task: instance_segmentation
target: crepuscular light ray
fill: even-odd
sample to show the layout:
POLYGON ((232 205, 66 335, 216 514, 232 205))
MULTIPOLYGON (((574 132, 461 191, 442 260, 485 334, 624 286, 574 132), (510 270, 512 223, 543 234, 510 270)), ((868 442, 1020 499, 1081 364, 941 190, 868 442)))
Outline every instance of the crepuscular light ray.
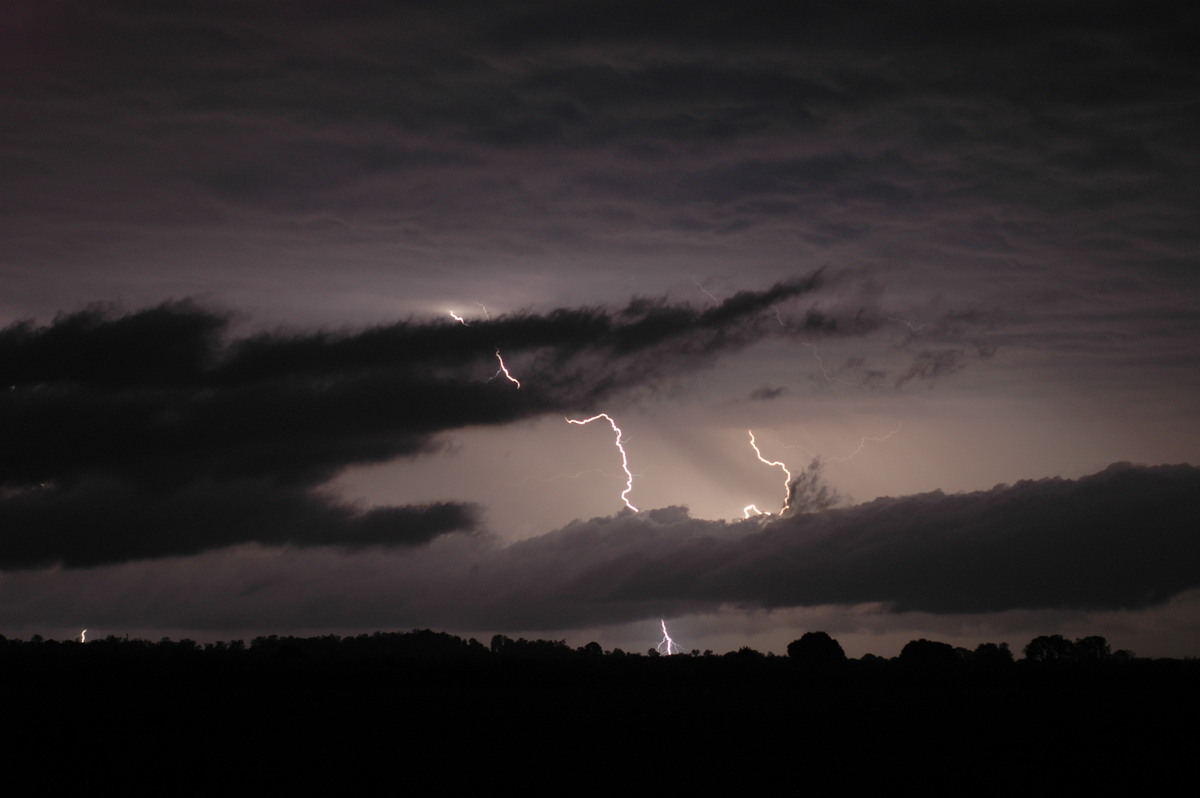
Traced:
POLYGON ((490 379, 494 379, 502 374, 506 379, 515 384, 519 390, 521 386, 521 382, 510 373, 498 348, 495 353, 497 359, 500 367, 496 374, 490 379))
POLYGON ((589 418, 580 420, 566 418, 567 423, 579 425, 585 425, 602 418, 607 420, 615 434, 615 444, 621 456, 623 469, 626 476, 626 486, 621 495, 621 499, 627 507, 635 512, 639 512, 638 508, 631 503, 627 498, 632 489, 633 483, 633 475, 629 468, 627 455, 622 443, 622 432, 613 419, 605 413, 600 413, 589 418))
POLYGON ((862 437, 857 447, 849 454, 843 457, 829 458, 831 462, 844 462, 850 460, 864 449, 867 442, 870 441, 880 442, 888 440, 900 431, 901 425, 898 423, 896 428, 885 435, 869 437, 866 436, 862 437))
POLYGON ((657 644, 656 649, 660 654, 670 655, 677 654, 682 652, 682 648, 675 643, 669 634, 664 619, 660 619, 660 623, 663 635, 662 640, 657 644))
POLYGON ((769 466, 781 468, 785 475, 785 499, 782 507, 780 511, 780 515, 784 515, 790 506, 790 498, 792 474, 783 462, 779 461, 770 461, 764 458, 756 443, 755 437, 752 430, 748 430, 751 445, 754 450, 759 461, 769 466))

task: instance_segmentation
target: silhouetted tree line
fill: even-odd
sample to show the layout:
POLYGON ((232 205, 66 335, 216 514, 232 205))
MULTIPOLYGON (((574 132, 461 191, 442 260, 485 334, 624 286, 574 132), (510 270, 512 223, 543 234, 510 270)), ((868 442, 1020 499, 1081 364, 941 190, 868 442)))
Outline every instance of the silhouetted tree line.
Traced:
MULTIPOLYGON (((200 644, 191 639, 150 641, 113 636, 86 642, 46 640, 37 634, 27 641, 0 636, 0 662, 12 662, 20 658, 105 661, 116 658, 163 663, 245 661, 249 662, 409 660, 416 661, 518 661, 591 662, 629 659, 668 659, 652 648, 643 655, 616 648, 606 651, 595 641, 574 649, 563 640, 515 639, 497 633, 486 646, 474 638, 467 639, 426 629, 406 632, 364 634, 343 637, 335 635, 302 638, 276 635, 254 637, 248 647, 241 639, 200 644)), ((889 660, 869 654, 856 661, 847 657, 840 644, 826 632, 810 631, 788 645, 786 661, 811 667, 836 668, 857 662, 875 665, 889 662, 909 666, 1008 666, 1016 663, 1007 643, 983 643, 971 650, 921 638, 907 643, 896 658, 889 660)), ((1131 651, 1113 651, 1104 637, 1091 636, 1070 640, 1058 635, 1034 637, 1023 649, 1024 663, 1059 665, 1132 662, 1137 659, 1131 651)), ((717 656, 710 650, 671 655, 670 660, 690 659, 750 662, 785 659, 746 647, 717 656)))
POLYGON ((252 768, 271 761, 270 774, 304 788, 311 763, 378 762, 458 777, 467 768, 543 767, 548 763, 630 764, 621 784, 641 783, 660 769, 692 768, 705 779, 716 765, 731 773, 757 772, 768 762, 793 770, 799 756, 841 779, 848 773, 878 776, 880 788, 934 756, 938 765, 921 773, 928 792, 947 792, 968 783, 972 794, 1013 794, 1031 780, 1076 795, 1080 784, 1112 785, 1111 763, 1138 761, 1139 773, 1166 772, 1194 750, 1186 734, 1200 708, 1200 660, 1143 660, 1111 650, 1102 638, 1035 637, 1018 660, 1003 643, 986 643, 969 650, 917 639, 891 660, 868 654, 852 660, 829 634, 811 631, 791 643, 783 657, 745 647, 722 654, 697 651, 671 656, 606 649, 593 641, 575 649, 561 640, 530 640, 495 634, 487 643, 428 630, 338 637, 261 636, 246 643, 162 639, 156 642, 112 636, 84 643, 0 638, 0 676, 5 680, 4 728, 12 732, 6 752, 12 762, 121 761, 135 751, 139 761, 166 761, 207 773, 213 760, 252 768))

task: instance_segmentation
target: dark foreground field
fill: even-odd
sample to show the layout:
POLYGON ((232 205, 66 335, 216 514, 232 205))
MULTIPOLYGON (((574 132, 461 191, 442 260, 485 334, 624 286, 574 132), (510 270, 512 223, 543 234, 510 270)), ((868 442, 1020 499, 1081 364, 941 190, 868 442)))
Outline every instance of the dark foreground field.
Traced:
POLYGON ((515 790, 521 794, 684 791, 712 788, 798 793, 860 786, 932 794, 1067 794, 1137 788, 1159 794, 1189 791, 1181 779, 1193 768, 1200 693, 1200 662, 1132 659, 1074 662, 871 659, 819 663, 742 651, 720 656, 647 656, 498 638, 490 647, 430 632, 350 638, 259 638, 251 646, 109 640, 86 643, 2 641, 4 752, 11 765, 52 779, 79 777, 159 784, 169 792, 290 790, 351 794, 382 789, 434 794, 515 790))

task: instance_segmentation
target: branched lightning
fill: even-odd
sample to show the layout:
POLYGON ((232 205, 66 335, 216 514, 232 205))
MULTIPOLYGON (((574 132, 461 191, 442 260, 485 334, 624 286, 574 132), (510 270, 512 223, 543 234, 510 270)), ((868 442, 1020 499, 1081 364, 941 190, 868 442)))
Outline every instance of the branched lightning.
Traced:
POLYGON ((500 353, 498 348, 495 353, 497 359, 499 363, 500 368, 493 377, 489 379, 489 382, 502 374, 506 379, 515 384, 518 389, 520 389, 521 385, 520 381, 511 375, 500 353))
POLYGON ((770 515, 758 509, 755 504, 750 504, 743 508, 744 519, 750 519, 752 510, 754 515, 755 516, 770 515))
POLYGON ((900 431, 901 425, 898 423, 896 428, 882 436, 862 437, 857 447, 849 454, 843 457, 829 458, 831 462, 844 462, 850 460, 865 448, 865 444, 869 441, 881 442, 889 439, 900 431))
POLYGON ((607 420, 615 434, 615 444, 621 456, 623 469, 626 476, 626 486, 621 495, 621 499, 627 507, 635 512, 639 512, 638 508, 630 503, 627 497, 633 487, 633 475, 629 468, 627 455, 622 443, 622 432, 613 419, 605 413, 601 413, 592 417, 581 420, 566 418, 567 423, 579 425, 585 425, 602 418, 607 420))
MULTIPOLYGON (((785 474, 785 500, 779 514, 782 515, 790 508, 792 474, 783 462, 779 461, 770 461, 764 458, 756 443, 755 437, 752 430, 748 430, 751 445, 755 452, 760 462, 770 466, 780 468, 785 474)), ((755 506, 751 505, 743 511, 748 518, 747 510, 751 508, 762 514, 755 506)))
POLYGON ((801 344, 812 349, 813 355, 816 360, 823 375, 828 383, 832 384, 834 380, 828 373, 826 370, 818 348, 816 344, 811 342, 802 341, 801 344))
POLYGON ((657 644, 656 649, 660 654, 670 655, 682 653, 682 648, 675 643, 669 634, 664 619, 660 619, 660 623, 663 635, 662 640, 657 644))

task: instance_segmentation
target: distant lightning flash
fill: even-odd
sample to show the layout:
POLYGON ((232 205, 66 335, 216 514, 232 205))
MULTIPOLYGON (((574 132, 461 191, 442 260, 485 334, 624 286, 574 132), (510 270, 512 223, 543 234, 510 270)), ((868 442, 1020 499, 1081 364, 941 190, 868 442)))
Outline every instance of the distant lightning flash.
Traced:
POLYGON ((490 320, 490 316, 488 312, 487 308, 484 304, 479 302, 475 302, 476 305, 480 307, 483 312, 485 320, 490 320))
POLYGON ((744 519, 752 518, 751 513, 753 511, 754 516, 770 515, 758 509, 755 504, 751 504, 743 508, 744 519))
POLYGON ((627 507, 635 512, 639 512, 638 508, 630 503, 627 497, 632 490, 633 480, 633 475, 629 468, 627 455, 622 443, 622 432, 613 419, 605 413, 601 413, 583 420, 566 418, 567 423, 579 425, 585 425, 602 418, 608 421, 615 434, 615 444, 622 458, 622 466, 627 478, 625 490, 621 493, 621 499, 627 507))
POLYGON ((494 379, 502 374, 520 390, 521 385, 520 381, 511 375, 500 353, 498 348, 495 353, 495 354, 499 363, 500 368, 497 372, 491 379, 494 379))
POLYGON ((843 457, 830 458, 830 462, 844 462, 850 460, 864 449, 867 442, 870 441, 880 442, 888 440, 900 431, 901 425, 898 423, 896 428, 885 435, 881 436, 867 437, 862 437, 857 447, 849 454, 843 457))
POLYGON ((86 643, 86 637, 87 629, 83 629, 79 636, 79 643, 86 643))
POLYGON ((815 343, 804 341, 799 342, 805 346, 811 348, 822 374, 827 382, 831 384, 836 381, 841 382, 843 380, 835 380, 827 371, 824 363, 819 351, 819 349, 815 343))
POLYGON ((682 653, 682 648, 676 644, 670 636, 665 625, 665 620, 660 619, 663 638, 655 648, 661 654, 670 655, 682 653))
MULTIPOLYGON (((760 461, 769 466, 780 468, 785 474, 785 500, 779 514, 782 515, 790 508, 790 499, 792 475, 784 463, 780 461, 770 461, 764 458, 756 443, 755 437, 752 430, 748 430, 751 445, 760 461)), ((748 510, 752 508, 761 514, 766 514, 759 512, 755 506, 751 505, 744 509, 745 517, 749 518, 748 510)))
POLYGON ((462 316, 451 310, 452 311, 448 311, 449 315, 455 320, 464 326, 469 326, 469 325, 462 316))
POLYGON ((886 319, 893 322, 904 325, 909 328, 910 332, 916 333, 927 325, 923 324, 914 326, 912 323, 896 317, 888 316, 886 319))
POLYGON ((715 303, 719 305, 720 304, 720 300, 703 286, 701 282, 694 278, 692 278, 692 282, 696 285, 698 289, 708 297, 715 303))

